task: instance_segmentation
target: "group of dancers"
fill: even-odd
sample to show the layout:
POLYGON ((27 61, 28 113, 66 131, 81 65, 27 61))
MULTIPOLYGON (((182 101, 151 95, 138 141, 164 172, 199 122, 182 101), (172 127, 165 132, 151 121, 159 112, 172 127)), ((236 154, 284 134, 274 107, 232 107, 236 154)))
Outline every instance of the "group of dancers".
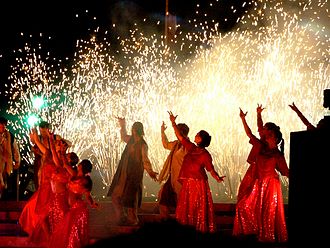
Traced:
MULTIPOLYGON (((245 118, 247 113, 240 109, 239 114, 246 134, 252 147, 247 159, 249 166, 239 186, 232 235, 237 238, 252 237, 258 242, 275 243, 273 242, 284 243, 288 242, 288 236, 280 176, 289 177, 289 170, 284 153, 284 140, 279 126, 272 122, 263 123, 262 112, 265 108, 259 103, 256 108, 257 114, 257 122, 259 137, 253 134, 245 118)), ((213 205, 205 171, 209 172, 218 182, 222 182, 225 176, 219 176, 215 171, 212 162, 212 157, 205 148, 210 144, 211 137, 204 129, 197 133, 194 140, 195 144, 189 141, 188 134, 189 128, 185 123, 175 124, 176 117, 169 111, 169 117, 178 140, 169 143, 164 132, 166 128, 164 122, 161 128, 163 146, 171 151, 166 160, 158 179, 162 184, 159 194, 159 209, 162 217, 168 218, 169 209, 176 206, 175 217, 178 222, 184 225, 194 226, 196 230, 205 233, 211 233, 215 231, 213 205)), ((297 115, 306 126, 307 130, 330 130, 330 116, 326 116, 314 126, 307 119, 294 103, 288 105, 297 115)), ((330 89, 324 89, 323 107, 330 109, 330 89)))
POLYGON ((38 245, 46 247, 82 247, 88 245, 89 241, 89 226, 88 207, 88 201, 93 208, 98 206, 91 196, 92 184, 90 173, 93 167, 91 161, 84 159, 80 161, 76 153, 72 152, 67 152, 70 143, 64 139, 50 131, 49 127, 41 127, 39 133, 44 133, 42 141, 36 129, 33 128, 30 135, 30 139, 34 146, 34 150, 41 154, 41 161, 38 176, 38 188, 27 202, 22 211, 19 219, 19 223, 24 231, 28 234, 31 242, 38 245))
MULTIPOLYGON (((141 206, 142 196, 142 182, 144 168, 152 178, 160 182, 161 186, 158 197, 160 215, 163 220, 171 218, 170 212, 174 209, 175 213, 175 218, 181 225, 194 227, 196 231, 203 233, 215 233, 217 229, 215 219, 213 202, 207 174, 208 173, 219 183, 223 182, 225 177, 218 174, 214 166, 212 156, 206 149, 210 144, 211 136, 207 131, 201 130, 195 135, 193 143, 188 137, 189 127, 184 123, 175 124, 177 116, 169 111, 169 119, 177 139, 173 141, 168 141, 165 131, 167 127, 164 122, 161 126, 161 137, 164 148, 170 150, 160 173, 154 172, 148 157, 148 146, 143 138, 144 132, 142 123, 136 121, 132 126, 132 135, 127 135, 125 118, 118 118, 121 129, 121 137, 127 144, 121 158, 111 185, 108 194, 112 199, 118 223, 125 225, 138 225, 137 210, 141 206)), ((263 124, 261 113, 264 109, 261 104, 257 106, 259 138, 253 135, 245 119, 246 114, 241 109, 239 114, 245 131, 250 140, 252 148, 248 158, 250 166, 240 185, 234 223, 233 236, 249 236, 254 235, 259 242, 287 242, 287 234, 284 209, 279 173, 288 177, 289 171, 284 155, 284 142, 279 126, 270 122, 263 124)))
MULTIPOLYGON (((176 115, 169 111, 169 118, 176 136, 177 140, 169 142, 165 134, 166 126, 163 121, 161 128, 162 145, 170 152, 159 175, 153 170, 148 155, 148 146, 144 138, 144 130, 142 122, 136 122, 132 125, 131 134, 127 134, 125 118, 118 118, 122 141, 127 142, 107 195, 111 197, 118 225, 139 225, 139 220, 137 212, 142 202, 142 193, 143 173, 145 169, 150 177, 162 184, 159 193, 159 206, 161 218, 165 220, 170 218, 170 208, 175 209, 175 220, 185 226, 192 226, 200 233, 214 233, 218 230, 215 220, 213 201, 208 179, 207 172, 219 183, 224 181, 225 176, 220 176, 215 169, 211 155, 206 148, 210 145, 211 137, 207 131, 201 130, 196 134, 193 143, 188 137, 189 127, 184 123, 176 124, 176 115)), ((34 145, 33 152, 41 154, 41 163, 38 175, 38 188, 25 205, 20 217, 19 222, 23 230, 28 233, 31 242, 50 247, 74 247, 78 248, 86 246, 89 242, 88 201, 92 207, 98 207, 91 195, 92 181, 89 175, 92 169, 92 163, 86 159, 80 161, 77 155, 73 152, 67 152, 70 142, 51 132, 48 126, 41 125, 39 131, 43 135, 39 135, 36 129, 31 129, 30 140, 34 145)), ((246 113, 240 110, 240 116, 246 133, 253 147, 248 158, 250 165, 239 189, 233 233, 234 236, 249 235, 255 235, 259 241, 286 242, 287 236, 282 195, 278 171, 285 176, 290 175, 284 156, 283 150, 284 142, 279 127, 273 123, 268 122, 263 125, 261 117, 262 105, 257 105, 259 138, 253 135, 245 119, 246 113), (277 148, 280 143, 283 149, 277 148)))
MULTIPOLYGON (((237 199, 236 210, 233 226, 233 236, 238 238, 245 237, 252 237, 261 242, 287 242, 287 232, 283 200, 279 174, 289 177, 289 170, 284 155, 284 142, 279 126, 272 122, 262 123, 261 112, 265 109, 259 104, 257 108, 259 139, 252 133, 245 119, 246 114, 240 109, 239 115, 242 121, 244 129, 250 141, 252 148, 247 160, 250 165, 240 185, 237 199)), ((212 155, 205 149, 210 143, 211 137, 204 129, 197 133, 194 140, 194 145, 187 137, 189 129, 185 123, 175 124, 176 116, 169 112, 171 122, 178 140, 169 143, 164 132, 166 128, 163 123, 161 129, 164 148, 171 148, 170 153, 159 176, 159 180, 163 181, 159 194, 160 214, 166 218, 171 207, 176 206, 175 217, 178 222, 184 225, 194 226, 197 231, 204 233, 214 233, 217 229, 214 217, 213 203, 207 177, 206 170, 219 182, 223 181, 225 176, 219 176, 212 163, 212 155), (170 196, 176 196, 177 202, 173 201, 170 196)))
MULTIPOLYGON (((200 233, 215 233, 217 229, 215 219, 213 202, 208 180, 208 173, 219 183, 224 182, 225 176, 220 176, 215 169, 212 156, 206 149, 210 144, 211 136, 206 130, 201 130, 195 135, 193 143, 188 137, 189 127, 184 123, 176 123, 177 116, 168 111, 170 121, 177 139, 173 141, 168 140, 165 132, 167 128, 164 121, 161 126, 161 136, 163 147, 170 150, 160 173, 154 171, 148 155, 148 145, 144 138, 144 128, 142 122, 134 122, 131 128, 131 134, 127 134, 125 118, 117 117, 120 127, 121 139, 126 143, 107 195, 111 198, 116 221, 119 225, 139 226, 139 220, 137 212, 142 203, 143 179, 144 170, 148 173, 151 178, 161 184, 158 197, 160 215, 162 220, 171 219, 171 209, 175 210, 175 220, 182 225, 193 227, 200 233)), ((89 237, 88 228, 88 203, 93 207, 98 207, 91 195, 92 181, 89 175, 92 169, 92 163, 86 159, 80 160, 74 152, 67 152, 70 142, 52 133, 49 128, 40 126, 39 130, 44 138, 43 142, 35 129, 31 129, 30 140, 34 144, 34 150, 41 154, 41 164, 38 176, 38 188, 28 201, 20 216, 19 222, 24 230, 28 233, 31 241, 41 243, 48 247, 82 247, 88 244, 89 237)), ((253 134, 245 118, 248 113, 239 108, 239 116, 242 122, 244 130, 252 147, 247 159, 249 166, 239 188, 232 234, 236 237, 252 236, 261 242, 288 242, 288 237, 281 185, 279 176, 289 177, 289 170, 284 153, 284 140, 279 126, 272 122, 263 123, 261 114, 264 108, 258 104, 257 109, 257 121, 259 137, 253 134)), ((309 129, 313 128, 293 103, 289 107, 296 112, 309 129)))

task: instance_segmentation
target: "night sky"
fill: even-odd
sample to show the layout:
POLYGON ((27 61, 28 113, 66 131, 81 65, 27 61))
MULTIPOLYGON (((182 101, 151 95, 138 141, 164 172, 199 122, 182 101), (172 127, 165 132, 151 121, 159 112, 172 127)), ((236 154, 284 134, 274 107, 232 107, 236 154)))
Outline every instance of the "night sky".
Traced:
MULTIPOLYGON (((77 39, 86 39, 95 28, 106 30, 110 29, 113 24, 120 25, 121 35, 126 32, 135 22, 142 23, 143 18, 147 18, 154 23, 164 17, 166 0, 128 0, 124 1, 106 0, 87 1, 73 0, 42 1, 38 0, 30 1, 13 0, 11 1, 2 1, 0 8, 0 30, 1 34, 0 45, 0 85, 1 111, 5 110, 5 104, 7 100, 3 93, 4 91, 3 85, 8 82, 8 77, 10 74, 10 65, 14 65, 16 55, 14 51, 23 47, 26 42, 35 46, 42 44, 45 51, 48 51, 54 54, 59 58, 72 57, 75 49, 77 39)), ((188 29, 193 28, 188 25, 188 20, 194 17, 197 3, 200 3, 199 9, 205 11, 209 14, 207 18, 211 18, 222 23, 221 29, 226 32, 233 28, 238 17, 245 10, 241 8, 233 15, 230 9, 231 5, 241 6, 244 0, 237 0, 223 1, 215 7, 208 4, 215 1, 205 0, 168 0, 170 13, 177 16, 178 23, 188 29), (223 22, 224 18, 228 18, 228 22, 223 22)))

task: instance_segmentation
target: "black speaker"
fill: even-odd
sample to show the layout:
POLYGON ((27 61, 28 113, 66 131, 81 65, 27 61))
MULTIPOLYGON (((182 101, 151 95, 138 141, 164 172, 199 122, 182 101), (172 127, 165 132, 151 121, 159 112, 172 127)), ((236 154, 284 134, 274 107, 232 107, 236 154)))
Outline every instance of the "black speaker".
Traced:
POLYGON ((290 160, 289 165, 290 169, 289 186, 288 215, 288 227, 289 243, 291 247, 310 244, 316 247, 321 247, 330 242, 329 224, 330 198, 330 176, 329 172, 330 164, 330 129, 315 129, 315 130, 295 132, 290 132, 290 160))

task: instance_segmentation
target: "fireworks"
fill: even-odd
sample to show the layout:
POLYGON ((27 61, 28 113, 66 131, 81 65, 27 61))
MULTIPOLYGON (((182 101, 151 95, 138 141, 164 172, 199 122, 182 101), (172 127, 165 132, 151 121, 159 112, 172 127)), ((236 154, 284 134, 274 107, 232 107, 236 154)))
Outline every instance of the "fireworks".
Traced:
MULTIPOLYGON (((27 46, 22 49, 10 79, 12 96, 9 105, 8 112, 19 118, 13 123, 22 146, 26 152, 23 157, 30 164, 28 131, 25 118, 29 113, 35 113, 52 123, 54 131, 73 143, 72 149, 82 158, 91 158, 94 164, 96 173, 94 181, 101 181, 105 190, 99 194, 105 194, 113 176, 124 146, 120 139, 116 116, 126 117, 128 132, 134 121, 141 121, 145 127, 145 138, 149 147, 149 156, 156 171, 160 171, 167 155, 161 143, 160 128, 163 121, 169 124, 167 111, 169 110, 178 115, 177 122, 185 122, 190 128, 189 136, 192 140, 199 129, 205 129, 212 135, 212 141, 209 150, 214 159, 214 164, 221 175, 226 175, 225 183, 217 184, 210 178, 211 188, 216 202, 234 202, 239 184, 247 168, 246 158, 250 147, 239 118, 239 107, 248 112, 247 120, 254 133, 257 134, 256 119, 257 103, 264 105, 263 120, 277 123, 281 128, 286 143, 285 154, 289 164, 289 152, 290 132, 306 129, 298 118, 287 105, 294 102, 314 125, 323 117, 325 111, 322 106, 323 90, 330 87, 329 48, 329 32, 322 22, 322 16, 330 17, 326 8, 327 1, 311 1, 304 5, 291 2, 285 5, 278 1, 263 1, 259 0, 248 3, 253 7, 242 17, 237 20, 237 29, 222 35, 217 29, 218 24, 204 24, 203 32, 189 33, 180 32, 180 26, 175 39, 175 48, 165 46, 164 37, 160 34, 145 35, 138 27, 131 31, 131 36, 121 41, 119 54, 106 39, 99 43, 93 36, 90 40, 77 40, 77 51, 70 66, 64 66, 58 61, 58 66, 54 66, 56 58, 40 56, 37 49, 27 46), (40 95, 47 99, 47 107, 41 110, 34 110, 31 102, 32 96, 40 95)), ((146 176, 144 189, 147 196, 157 195, 159 187, 146 176)), ((174 139, 173 129, 169 126, 166 133, 170 139, 174 139)), ((288 181, 283 178, 284 191, 287 195, 288 181)))

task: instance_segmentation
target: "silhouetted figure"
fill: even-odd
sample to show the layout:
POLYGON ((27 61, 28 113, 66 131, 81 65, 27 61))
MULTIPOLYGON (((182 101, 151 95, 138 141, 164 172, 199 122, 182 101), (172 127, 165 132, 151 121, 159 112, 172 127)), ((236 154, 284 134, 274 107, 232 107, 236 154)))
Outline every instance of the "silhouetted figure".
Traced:
MULTIPOLYGON (((326 129, 329 130, 330 128, 330 115, 326 115, 325 117, 318 122, 317 127, 322 129, 326 129)), ((323 93, 323 107, 328 109, 330 112, 330 89, 325 89, 323 93)))
POLYGON ((118 118, 119 124, 121 128, 121 140, 127 143, 123 152, 118 166, 107 195, 111 197, 117 220, 121 225, 139 225, 139 220, 137 215, 137 211, 142 202, 143 180, 143 173, 145 169, 149 175, 153 180, 157 180, 158 173, 153 171, 151 163, 148 156, 148 147, 143 137, 144 135, 144 130, 142 122, 134 122, 131 131, 131 135, 128 135, 126 129, 126 122, 124 118, 118 118))
MULTIPOLYGON (((316 128, 329 129, 330 129, 330 115, 326 116, 324 116, 324 118, 319 121, 316 127, 307 120, 307 119, 298 108, 295 104, 294 101, 289 107, 296 113, 303 123, 306 125, 307 129, 308 130, 312 130, 316 128)), ((330 111, 330 89, 325 89, 323 92, 323 97, 324 95, 323 102, 323 106, 324 108, 328 108, 330 111)))
MULTIPOLYGON (((309 128, 305 131, 295 131, 290 133, 290 173, 289 196, 289 202, 288 206, 289 212, 288 225, 290 246, 295 247, 302 246, 321 247, 328 242, 328 229, 323 227, 330 219, 328 206, 324 201, 328 195, 329 181, 329 170, 330 160, 329 156, 330 138, 330 116, 328 115, 319 121, 316 127, 309 128)), ((330 89, 324 89, 324 96, 323 107, 330 109, 330 89)))

